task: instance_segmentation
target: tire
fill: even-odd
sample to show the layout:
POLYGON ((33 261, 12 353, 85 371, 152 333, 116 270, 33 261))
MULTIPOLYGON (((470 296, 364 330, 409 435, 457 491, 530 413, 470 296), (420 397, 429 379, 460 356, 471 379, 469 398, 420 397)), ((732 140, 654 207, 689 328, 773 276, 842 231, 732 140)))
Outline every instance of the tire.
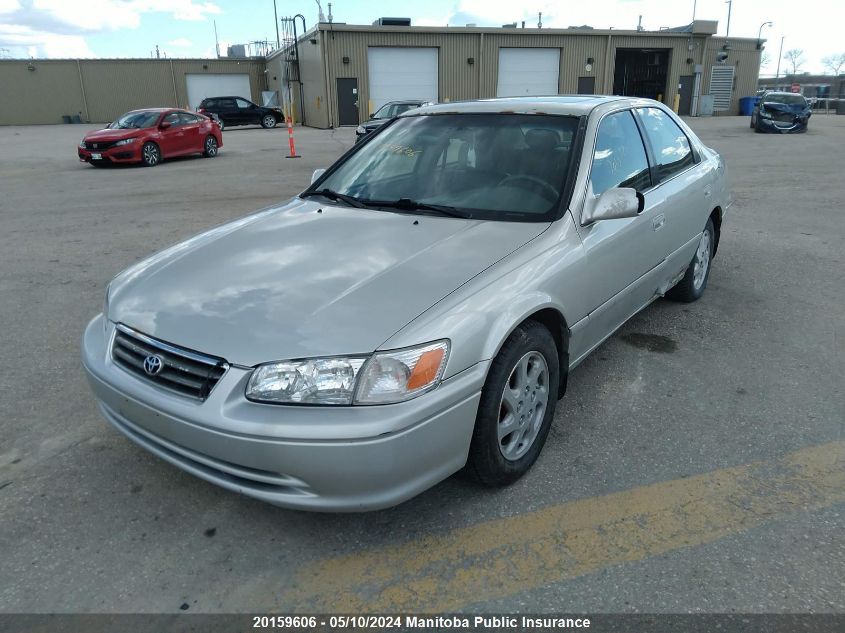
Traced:
POLYGON ((271 114, 267 114, 262 118, 261 122, 261 126, 266 129, 270 129, 276 127, 277 123, 276 117, 271 114))
POLYGON ((550 429, 557 400, 559 381, 559 361, 557 348, 551 333, 540 323, 528 320, 511 334, 492 363, 482 393, 470 447, 466 472, 481 483, 491 486, 502 486, 512 484, 527 472, 540 454, 550 429))
POLYGON ((216 156, 218 152, 218 145, 217 141, 215 137, 210 135, 205 138, 204 145, 203 156, 207 157, 212 158, 216 156))
POLYGON ((141 150, 142 160, 142 164, 147 167, 153 167, 161 162, 161 152, 159 146, 153 142, 145 142, 141 150))
POLYGON ((755 128, 755 120, 753 116, 753 114, 750 119, 750 128, 755 128))
POLYGON ((225 124, 223 120, 218 118, 217 120, 219 124, 219 127, 221 132, 224 130, 225 126, 225 124))
POLYGON ((681 281, 665 295, 669 298, 676 301, 689 303, 698 300, 703 294, 706 288, 711 268, 715 241, 715 231, 712 219, 708 218, 704 231, 695 254, 681 281), (703 263, 703 271, 701 267, 703 263))

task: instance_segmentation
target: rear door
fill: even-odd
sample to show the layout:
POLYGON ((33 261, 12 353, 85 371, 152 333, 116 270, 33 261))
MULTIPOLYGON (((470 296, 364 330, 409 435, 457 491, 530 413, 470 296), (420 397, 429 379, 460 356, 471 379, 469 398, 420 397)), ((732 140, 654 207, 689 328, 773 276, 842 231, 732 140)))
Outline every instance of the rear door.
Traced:
POLYGON ((184 131, 179 112, 175 111, 166 114, 160 123, 169 123, 170 127, 160 130, 159 143, 163 158, 177 155, 183 152, 185 146, 184 131))
POLYGON ((217 100, 217 113, 218 115, 225 125, 239 125, 239 120, 240 112, 236 105, 234 98, 222 98, 217 100))
POLYGON ((183 151, 190 153, 203 151, 204 137, 202 133, 202 124, 204 119, 196 115, 183 111, 180 115, 180 120, 183 130, 183 151))

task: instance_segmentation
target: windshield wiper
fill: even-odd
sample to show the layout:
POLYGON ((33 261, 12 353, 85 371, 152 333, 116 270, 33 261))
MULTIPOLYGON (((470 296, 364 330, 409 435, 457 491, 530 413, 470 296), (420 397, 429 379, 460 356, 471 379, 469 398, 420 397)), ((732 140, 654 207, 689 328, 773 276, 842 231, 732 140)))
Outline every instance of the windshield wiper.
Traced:
POLYGON ((358 199, 352 196, 335 192, 327 188, 320 190, 303 192, 299 197, 321 196, 333 201, 341 201, 357 208, 366 208, 366 205, 364 204, 358 199))
POLYGON ((401 198, 394 201, 387 201, 367 200, 366 205, 371 206, 393 208, 404 211, 432 211, 447 216, 465 219, 469 219, 473 216, 467 212, 452 206, 433 204, 412 200, 408 198, 401 198))

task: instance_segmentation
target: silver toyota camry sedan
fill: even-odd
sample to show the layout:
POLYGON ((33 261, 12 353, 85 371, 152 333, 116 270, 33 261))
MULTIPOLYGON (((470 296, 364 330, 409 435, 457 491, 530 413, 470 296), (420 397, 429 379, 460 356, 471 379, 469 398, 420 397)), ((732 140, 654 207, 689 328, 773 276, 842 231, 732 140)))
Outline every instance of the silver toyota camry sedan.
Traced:
POLYGON ((166 461, 215 484, 283 507, 326 511, 370 510, 398 504, 463 468, 487 485, 506 485, 526 474, 541 452, 570 371, 628 319, 660 296, 690 302, 703 294, 730 199, 723 160, 662 104, 649 100, 614 97, 560 96, 487 100, 426 106, 395 118, 315 177, 305 192, 283 204, 215 228, 129 267, 108 285, 103 312, 89 323, 83 339, 83 362, 102 413, 124 435, 166 461))

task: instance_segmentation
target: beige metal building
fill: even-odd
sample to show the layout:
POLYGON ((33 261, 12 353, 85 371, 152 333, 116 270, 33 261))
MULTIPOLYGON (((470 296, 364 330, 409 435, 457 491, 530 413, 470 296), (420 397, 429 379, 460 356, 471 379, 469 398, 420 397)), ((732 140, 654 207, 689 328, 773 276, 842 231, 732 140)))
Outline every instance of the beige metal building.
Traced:
POLYGON ((143 107, 188 107, 195 109, 202 97, 223 93, 246 97, 260 104, 261 92, 267 88, 265 61, 261 59, 97 59, 73 60, 0 60, 0 125, 16 125, 62 123, 65 117, 84 122, 109 122, 126 111, 143 107))
POLYGON ((738 114, 738 98, 755 94, 761 53, 756 39, 715 37, 717 22, 697 20, 687 27, 656 32, 604 30, 585 28, 555 29, 385 26, 322 23, 298 39, 297 46, 271 54, 267 59, 269 89, 289 92, 296 120, 320 128, 359 124, 386 101, 401 99, 423 99, 442 102, 524 94, 597 93, 652 97, 673 106, 677 94, 680 114, 738 114))

